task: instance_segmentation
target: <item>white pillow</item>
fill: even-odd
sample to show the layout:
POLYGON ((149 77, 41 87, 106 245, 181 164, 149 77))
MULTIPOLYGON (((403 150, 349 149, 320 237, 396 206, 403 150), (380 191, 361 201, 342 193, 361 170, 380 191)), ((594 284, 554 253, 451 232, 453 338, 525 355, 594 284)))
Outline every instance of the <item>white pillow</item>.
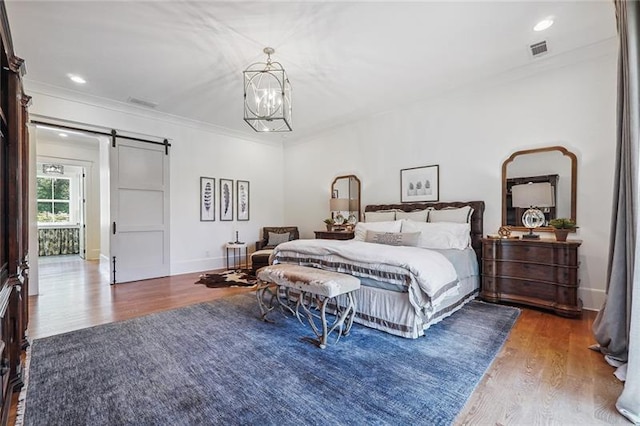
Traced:
POLYGON ((460 208, 446 208, 438 210, 430 210, 429 213, 428 222, 444 222, 465 223, 469 223, 474 210, 471 206, 465 206, 460 208))
POLYGON ((421 233, 419 232, 408 233, 384 232, 377 232, 368 230, 366 233, 366 237, 365 241, 380 244, 399 246, 410 246, 414 247, 417 246, 421 233))
POLYGON ((428 215, 431 208, 427 209, 409 212, 400 211, 396 212, 396 220, 407 219, 420 222, 427 222, 428 215))
POLYGON ((355 227, 354 234, 354 240, 361 241, 365 241, 366 237, 366 233, 369 229, 370 231, 383 232, 400 232, 402 223, 402 221, 389 221, 385 222, 373 222, 369 223, 365 222, 358 222, 355 227))
POLYGON ((471 246, 470 224, 466 223, 459 223, 443 222, 433 223, 425 222, 425 223, 408 220, 402 221, 402 232, 422 232, 418 242, 417 247, 433 249, 464 249, 471 246))
POLYGON ((365 222, 381 222, 392 221, 396 220, 396 211, 376 211, 374 212, 365 212, 365 222))

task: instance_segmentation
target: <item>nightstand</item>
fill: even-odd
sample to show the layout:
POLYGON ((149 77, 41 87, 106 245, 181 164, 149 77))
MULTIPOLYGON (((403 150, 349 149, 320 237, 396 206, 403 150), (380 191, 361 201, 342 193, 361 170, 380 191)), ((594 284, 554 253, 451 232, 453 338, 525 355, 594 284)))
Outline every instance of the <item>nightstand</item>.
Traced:
POLYGON ((343 240, 348 240, 354 238, 354 231, 315 231, 315 238, 318 239, 343 240))
POLYGON ((227 270, 233 269, 235 270, 243 268, 243 259, 244 261, 244 267, 247 268, 247 244, 242 242, 230 242, 226 244, 226 264, 227 270), (233 264, 230 263, 230 253, 233 258, 233 264))
POLYGON ((564 242, 552 240, 501 239, 483 238, 482 286, 480 296, 487 302, 508 302, 548 309, 559 315, 569 317, 579 317, 581 313, 582 303, 578 296, 579 281, 578 276, 578 248, 582 242, 578 240, 571 240, 564 242))

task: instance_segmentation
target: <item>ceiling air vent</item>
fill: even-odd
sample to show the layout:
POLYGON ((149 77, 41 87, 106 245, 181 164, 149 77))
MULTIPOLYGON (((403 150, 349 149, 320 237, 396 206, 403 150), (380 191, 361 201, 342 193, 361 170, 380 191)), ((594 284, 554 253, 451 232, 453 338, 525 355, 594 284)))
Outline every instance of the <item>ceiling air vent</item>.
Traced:
POLYGON ((132 97, 127 98, 127 102, 135 105, 150 108, 156 108, 158 105, 158 103, 153 102, 140 99, 132 97))
POLYGON ((546 54, 548 51, 547 43, 546 41, 542 41, 537 43, 536 43, 529 46, 530 48, 531 53, 533 57, 537 57, 546 54))

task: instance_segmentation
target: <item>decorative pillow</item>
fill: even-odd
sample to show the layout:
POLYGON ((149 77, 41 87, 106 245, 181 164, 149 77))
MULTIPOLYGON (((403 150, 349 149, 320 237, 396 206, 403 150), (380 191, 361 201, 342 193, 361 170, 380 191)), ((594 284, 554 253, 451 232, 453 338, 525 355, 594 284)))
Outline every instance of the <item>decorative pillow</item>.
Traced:
POLYGON ((283 233, 278 233, 268 232, 269 237, 268 241, 267 246, 277 246, 278 244, 286 242, 290 240, 290 234, 289 232, 283 233))
POLYGON ((365 218, 365 222, 379 222, 394 221, 396 218, 396 211, 377 211, 373 212, 364 212, 365 218))
POLYGON ((386 222, 373 222, 369 223, 365 222, 358 222, 355 227, 354 234, 354 240, 361 241, 365 241, 367 231, 386 232, 400 232, 402 221, 390 221, 386 222))
POLYGON ((470 224, 466 223, 453 223, 449 222, 427 223, 417 222, 409 220, 404 220, 402 224, 402 232, 422 232, 417 244, 418 247, 433 249, 464 249, 471 246, 470 224))
POLYGON ((438 210, 429 210, 428 222, 443 222, 466 223, 470 223, 471 217, 473 213, 474 209, 469 206, 465 206, 460 208, 446 208, 438 210))
POLYGON ((378 232, 367 230, 365 241, 367 242, 390 245, 397 246, 417 246, 421 234, 420 232, 406 233, 398 232, 400 233, 392 232, 378 232))
POLYGON ((427 209, 408 212, 400 211, 396 212, 396 220, 407 219, 420 222, 427 222, 428 215, 431 208, 427 209))

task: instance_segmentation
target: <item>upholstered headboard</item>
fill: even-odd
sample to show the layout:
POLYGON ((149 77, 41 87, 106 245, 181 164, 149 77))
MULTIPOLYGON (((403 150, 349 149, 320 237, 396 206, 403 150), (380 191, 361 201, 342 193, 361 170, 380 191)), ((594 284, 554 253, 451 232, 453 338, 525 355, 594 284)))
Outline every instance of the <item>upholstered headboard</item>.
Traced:
POLYGON ((483 222, 484 206, 484 201, 471 201, 467 202, 435 202, 413 203, 373 205, 367 205, 364 210, 366 212, 395 209, 401 210, 407 212, 429 208, 437 209, 450 208, 457 208, 466 206, 470 206, 474 209, 470 222, 472 246, 476 253, 480 265, 481 265, 482 255, 483 222))

